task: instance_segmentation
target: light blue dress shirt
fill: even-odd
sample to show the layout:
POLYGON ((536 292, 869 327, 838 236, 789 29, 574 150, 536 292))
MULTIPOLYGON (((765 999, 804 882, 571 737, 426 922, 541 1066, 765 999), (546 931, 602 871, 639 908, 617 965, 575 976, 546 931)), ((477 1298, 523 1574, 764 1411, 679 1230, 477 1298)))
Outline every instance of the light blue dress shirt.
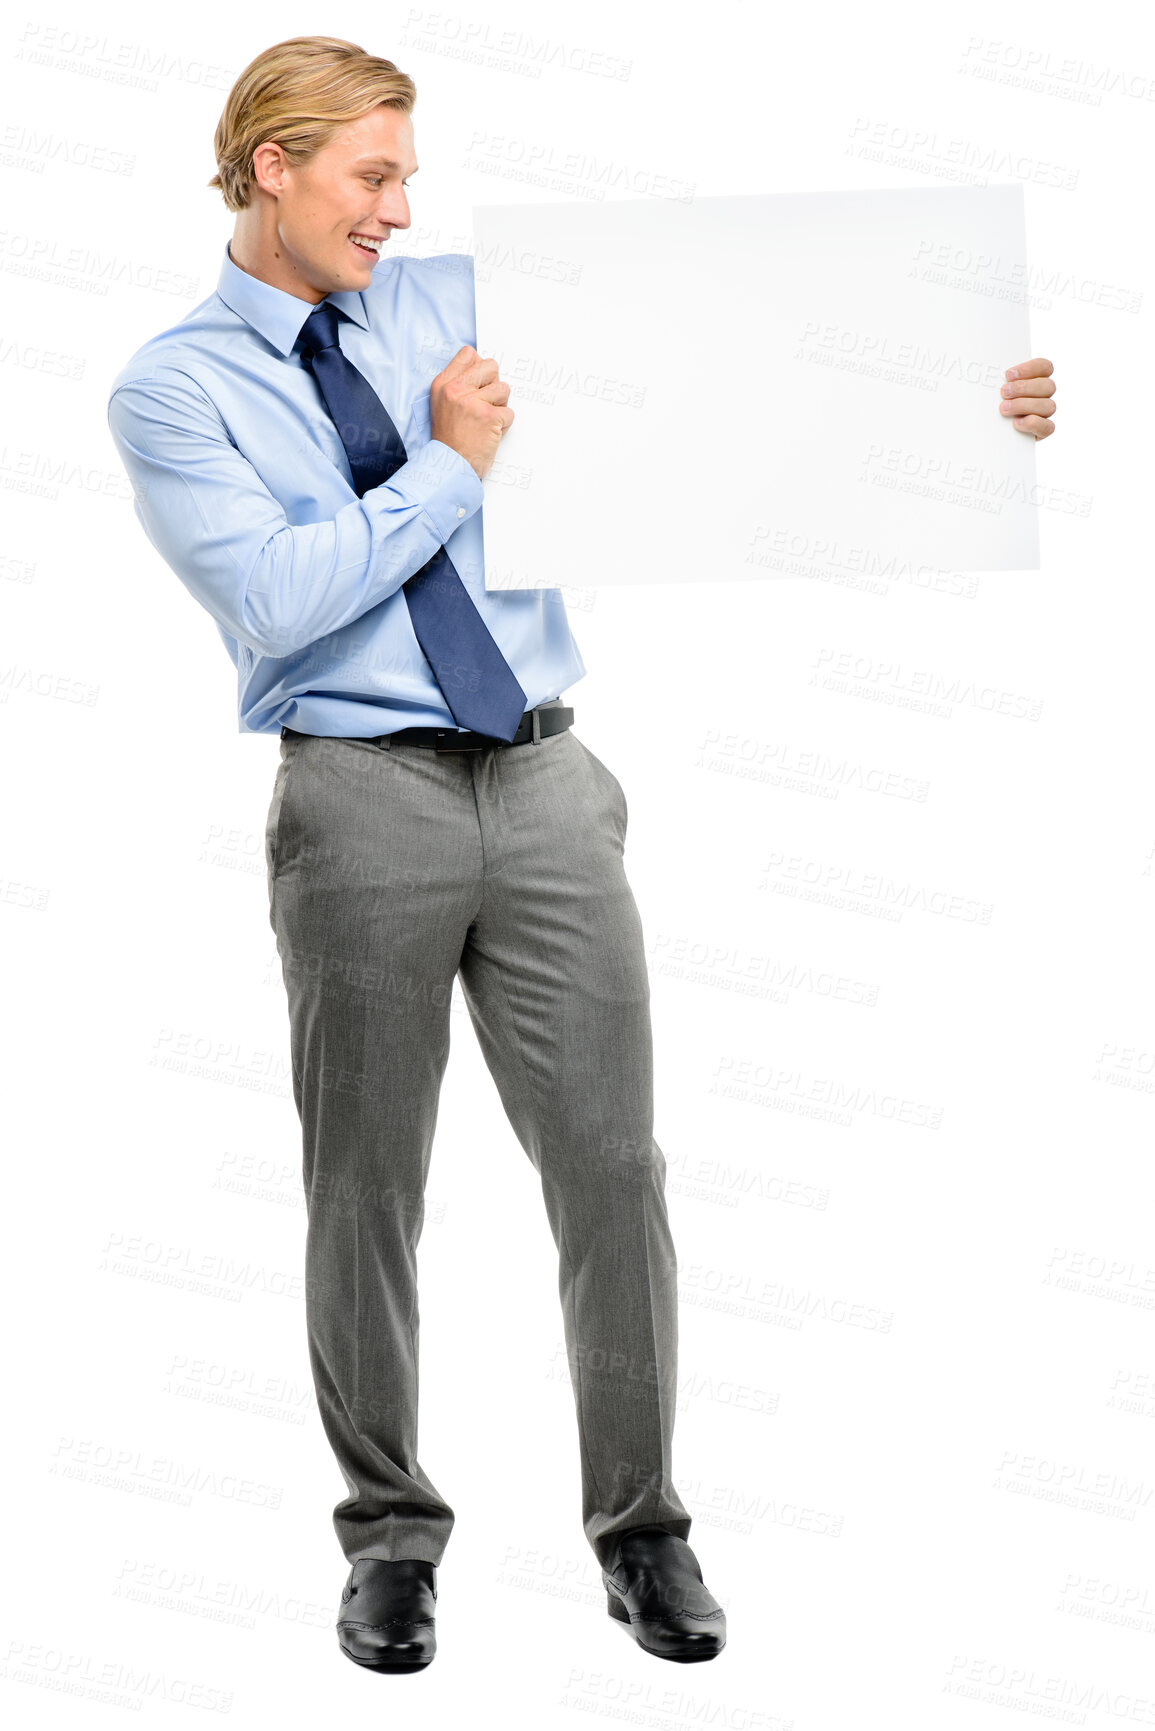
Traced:
POLYGON ((113 438, 134 488, 134 511, 157 551, 214 619, 238 673, 238 731, 274 734, 283 723, 305 733, 369 737, 413 725, 457 727, 413 631, 402 586, 443 545, 531 706, 561 694, 586 673, 558 588, 489 592, 484 588, 483 485, 466 458, 430 435, 429 384, 464 343, 476 345, 472 258, 467 254, 385 257, 375 266, 368 290, 334 292, 327 297, 350 316, 340 322, 340 346, 381 397, 401 436, 409 459, 388 481, 357 498, 343 446, 314 379, 301 361, 299 336, 313 305, 240 270, 226 248, 216 292, 137 350, 113 380, 107 414, 113 438))

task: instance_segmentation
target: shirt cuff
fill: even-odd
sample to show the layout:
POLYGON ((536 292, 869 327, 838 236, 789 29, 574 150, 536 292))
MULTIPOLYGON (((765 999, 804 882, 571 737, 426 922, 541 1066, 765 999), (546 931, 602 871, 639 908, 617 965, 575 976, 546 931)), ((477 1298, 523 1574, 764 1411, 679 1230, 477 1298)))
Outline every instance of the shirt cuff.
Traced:
POLYGON ((410 502, 421 506, 432 524, 440 542, 443 546, 454 531, 482 505, 484 498, 483 485, 472 465, 453 448, 433 438, 389 478, 386 485, 397 490, 410 502))

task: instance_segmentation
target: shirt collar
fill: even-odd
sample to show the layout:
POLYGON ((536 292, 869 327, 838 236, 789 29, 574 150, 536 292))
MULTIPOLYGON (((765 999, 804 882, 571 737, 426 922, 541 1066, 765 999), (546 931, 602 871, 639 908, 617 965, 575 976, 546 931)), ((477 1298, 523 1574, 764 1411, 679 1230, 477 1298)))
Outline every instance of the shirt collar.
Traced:
MULTIPOLYGON (((219 298, 233 311, 253 327, 284 357, 289 355, 314 304, 280 289, 244 271, 231 259, 226 241, 217 291, 219 298)), ((369 329, 361 291, 332 291, 325 297, 363 328, 369 329)))

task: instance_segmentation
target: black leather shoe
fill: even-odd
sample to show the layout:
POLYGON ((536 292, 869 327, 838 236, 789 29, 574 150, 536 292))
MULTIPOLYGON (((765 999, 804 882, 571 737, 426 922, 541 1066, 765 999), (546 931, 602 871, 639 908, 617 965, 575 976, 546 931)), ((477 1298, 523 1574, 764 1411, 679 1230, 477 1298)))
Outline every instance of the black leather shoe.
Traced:
POLYGON ((602 1571, 610 1616, 620 1622, 642 1649, 656 1656, 684 1663, 714 1658, 726 1644, 725 1612, 705 1587, 698 1562, 687 1542, 661 1528, 649 1526, 632 1529, 621 1535, 611 1569, 602 1571))
POLYGON ((365 1557, 354 1564, 343 1592, 337 1623, 338 1640, 343 1652, 355 1663, 379 1671, 396 1673, 420 1670, 430 1663, 435 1653, 436 1565, 420 1559, 386 1560, 365 1557))

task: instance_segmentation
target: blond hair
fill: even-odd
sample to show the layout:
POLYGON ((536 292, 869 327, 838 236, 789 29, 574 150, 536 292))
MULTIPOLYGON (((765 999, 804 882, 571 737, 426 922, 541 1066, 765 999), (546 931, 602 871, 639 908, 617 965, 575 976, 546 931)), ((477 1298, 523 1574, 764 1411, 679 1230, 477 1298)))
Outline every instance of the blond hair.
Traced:
POLYGON ((245 67, 230 90, 213 139, 218 171, 206 184, 221 191, 226 207, 235 212, 248 207, 254 194, 253 155, 258 146, 269 141, 279 144, 291 164, 300 165, 326 146, 337 130, 382 103, 410 114, 417 92, 412 79, 387 59, 374 56, 348 41, 322 35, 290 38, 263 51, 245 67))

